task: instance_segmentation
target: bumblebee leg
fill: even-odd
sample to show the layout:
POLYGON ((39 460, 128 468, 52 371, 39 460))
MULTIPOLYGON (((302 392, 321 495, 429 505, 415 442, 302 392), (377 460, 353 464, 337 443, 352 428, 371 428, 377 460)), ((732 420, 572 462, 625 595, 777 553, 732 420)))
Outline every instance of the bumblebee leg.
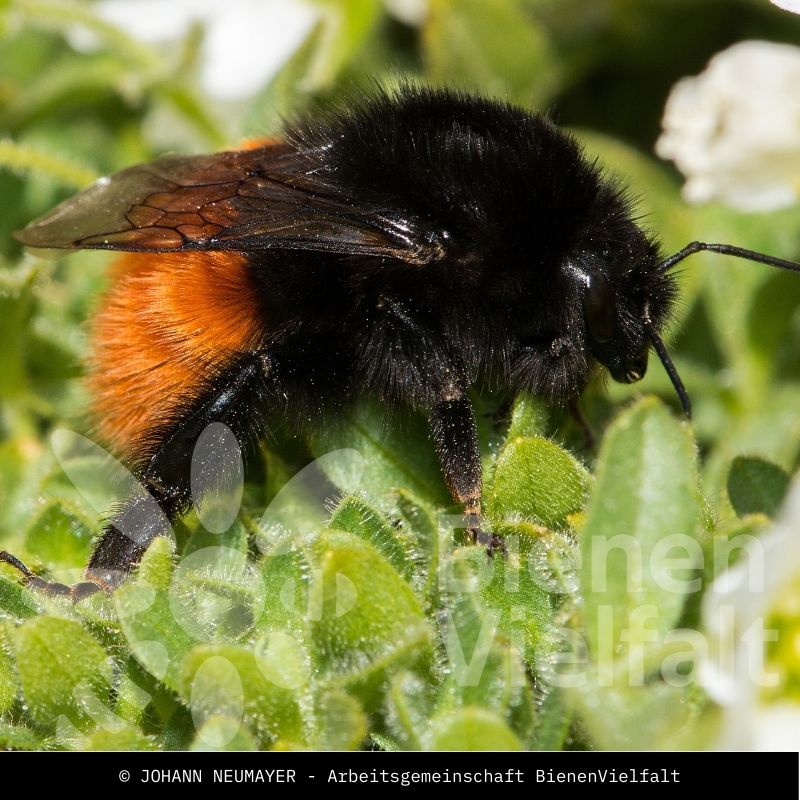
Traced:
POLYGON ((0 551, 0 562, 6 563, 19 571, 23 577, 23 584, 36 589, 50 596, 69 596, 75 599, 81 599, 100 590, 100 587, 94 584, 82 582, 71 586, 41 578, 33 573, 25 564, 16 557, 5 551, 0 551))
POLYGON ((431 410, 429 417, 429 428, 447 487, 456 501, 463 504, 467 531, 475 543, 485 546, 489 555, 498 550, 505 552, 505 547, 501 537, 495 534, 485 532, 481 526, 481 507, 482 471, 475 415, 470 401, 463 389, 445 391, 431 410))
POLYGON ((8 563, 22 574, 24 583, 53 596, 68 596, 75 602, 101 590, 111 591, 121 584, 156 536, 169 534, 172 522, 191 505, 190 475, 194 447, 201 433, 213 422, 221 422, 230 427, 244 450, 260 431, 261 414, 268 390, 271 368, 269 356, 263 352, 244 355, 233 367, 217 376, 202 397, 173 423, 162 437, 149 462, 138 476, 143 488, 140 493, 124 502, 105 527, 96 543, 84 576, 86 580, 71 586, 40 578, 12 554, 0 550, 0 562, 8 563))
MULTIPOLYGON (((482 472, 475 414, 470 401, 455 375, 459 374, 441 341, 429 328, 415 319, 413 313, 394 297, 382 296, 379 307, 395 326, 399 326, 409 337, 408 345, 400 348, 400 352, 417 354, 408 359, 413 366, 410 373, 422 376, 424 381, 435 375, 436 398, 429 410, 428 424, 445 482, 454 500, 463 505, 465 528, 473 541, 486 547, 489 556, 497 550, 505 551, 503 540, 498 535, 485 532, 481 526, 481 506, 482 472), (420 347, 423 341, 428 347, 420 347)), ((430 403, 427 385, 423 394, 425 403, 430 403)))
POLYGON ((85 579, 111 591, 124 581, 133 566, 139 562, 147 547, 156 536, 169 534, 172 522, 192 505, 191 488, 191 465, 195 446, 199 437, 210 424, 217 422, 227 425, 233 432, 243 450, 247 450, 258 434, 271 366, 269 356, 262 352, 247 354, 235 365, 217 377, 201 399, 172 425, 139 477, 147 493, 131 499, 116 513, 98 541, 85 572, 85 579))

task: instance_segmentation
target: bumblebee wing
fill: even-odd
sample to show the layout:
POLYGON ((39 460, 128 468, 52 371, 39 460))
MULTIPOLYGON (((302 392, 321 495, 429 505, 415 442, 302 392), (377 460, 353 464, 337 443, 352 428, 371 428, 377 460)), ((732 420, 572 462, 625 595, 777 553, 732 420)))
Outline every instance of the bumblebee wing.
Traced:
POLYGON ((148 164, 135 166, 100 180, 15 234, 18 240, 31 247, 76 249, 81 248, 152 252, 170 252, 190 250, 231 250, 249 251, 269 248, 311 250, 345 254, 388 257, 423 265, 440 257, 441 246, 420 222, 396 211, 360 205, 352 198, 346 197, 329 178, 320 177, 319 162, 285 144, 272 144, 260 148, 198 156, 167 156, 148 164))

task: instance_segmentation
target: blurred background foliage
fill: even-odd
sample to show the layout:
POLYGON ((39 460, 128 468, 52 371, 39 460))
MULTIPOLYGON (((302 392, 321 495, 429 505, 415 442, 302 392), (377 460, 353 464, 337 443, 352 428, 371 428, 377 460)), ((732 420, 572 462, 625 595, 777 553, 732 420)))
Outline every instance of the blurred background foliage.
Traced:
MULTIPOLYGON (((591 691, 549 691, 536 648, 556 626, 582 631, 592 643, 593 603, 569 569, 551 592, 531 585, 514 607, 495 574, 478 594, 443 592, 436 577, 440 561, 453 570, 485 570, 437 528, 437 514, 450 509, 423 429, 414 421, 392 437, 369 408, 342 431, 316 431, 308 444, 279 433, 252 472, 244 511, 225 545, 245 556, 265 530, 261 511, 308 460, 335 447, 356 447, 365 457, 364 485, 314 525, 327 531, 291 554, 269 554, 254 562, 267 587, 266 599, 246 580, 249 568, 181 567, 210 541, 194 516, 176 532, 183 559, 177 573, 166 542, 151 549, 138 576, 115 595, 74 608, 21 591, 8 571, 0 579, 0 744, 10 747, 534 747, 706 747, 718 736, 716 710, 696 684, 598 691, 599 675, 615 666, 593 651, 591 691), (479 684, 464 689, 439 622, 444 608, 473 649, 488 618, 497 631, 479 684), (191 635, 174 622, 175 602, 208 609, 210 592, 228 622, 191 635), (328 576, 337 570, 351 581, 361 599, 347 624, 327 609, 328 576), (290 614, 272 596, 291 578, 300 592, 321 591, 321 614, 290 614), (160 599, 143 611, 135 603, 144 586, 160 599), (243 602, 252 624, 235 620, 243 602)), ((757 0, 332 0, 309 3, 314 19, 286 62, 251 96, 211 97, 199 79, 211 15, 191 25, 170 45, 143 43, 131 28, 105 21, 101 4, 52 0, 0 0, 0 515, 0 545, 61 576, 75 575, 85 561, 98 520, 92 504, 67 479, 52 453, 49 434, 60 425, 87 433, 86 398, 80 380, 87 347, 85 324, 105 285, 107 256, 91 252, 56 258, 23 253, 10 234, 98 176, 168 151, 204 152, 280 131, 283 119, 339 103, 346 95, 407 79, 484 93, 548 112, 584 139, 587 149, 634 187, 644 217, 670 252, 695 239, 730 242, 788 258, 800 258, 800 218, 794 209, 767 215, 741 214, 716 205, 688 209, 680 198, 680 177, 652 154, 664 100, 678 78, 699 72, 714 53, 746 37, 800 43, 800 19, 757 0)), ((499 400, 481 400, 490 515, 511 520, 521 549, 500 572, 543 559, 550 573, 574 557, 580 533, 606 537, 609 505, 596 492, 629 506, 649 486, 653 503, 675 512, 706 549, 716 536, 759 530, 777 510, 800 455, 800 280, 752 265, 696 255, 681 274, 682 297, 670 336, 674 358, 694 401, 702 505, 693 485, 694 451, 667 378, 656 364, 637 386, 593 385, 585 398, 586 415, 601 433, 627 400, 651 392, 661 396, 674 413, 648 399, 627 409, 614 437, 605 437, 595 484, 596 455, 581 450, 579 434, 560 412, 523 399, 515 408, 510 428, 492 417, 499 400)), ((641 540, 647 547, 674 530, 675 518, 645 506, 641 540)), ((663 618, 665 629, 701 626, 698 599, 684 599, 663 618)), ((309 502, 301 492, 281 505, 283 526, 300 526, 309 502)), ((98 479, 92 453, 69 462, 84 488, 98 479)), ((268 48, 283 35, 277 14, 275 25, 240 47, 268 48)), ((130 14, 158 18, 158 3, 120 0, 130 14)), ((622 582, 610 600, 625 619, 631 606, 622 582)), ((114 489, 100 485, 94 500, 107 509, 114 489)), ((796 687, 800 670, 791 662, 785 682, 796 687)), ((327 476, 342 491, 335 469, 327 476)), ((241 56, 234 40, 228 58, 241 56)))

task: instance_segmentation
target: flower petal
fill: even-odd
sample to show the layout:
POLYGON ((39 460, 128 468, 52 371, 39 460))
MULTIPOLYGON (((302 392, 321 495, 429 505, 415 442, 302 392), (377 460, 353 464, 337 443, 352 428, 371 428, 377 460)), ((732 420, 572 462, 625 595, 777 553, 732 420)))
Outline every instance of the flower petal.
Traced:
POLYGON ((800 92, 800 47, 759 41, 740 42, 716 55, 701 75, 682 79, 674 86, 666 104, 662 123, 664 130, 656 145, 657 154, 674 161, 687 180, 684 189, 686 200, 696 203, 719 199, 740 210, 768 210, 790 205, 796 202, 800 188, 800 92))

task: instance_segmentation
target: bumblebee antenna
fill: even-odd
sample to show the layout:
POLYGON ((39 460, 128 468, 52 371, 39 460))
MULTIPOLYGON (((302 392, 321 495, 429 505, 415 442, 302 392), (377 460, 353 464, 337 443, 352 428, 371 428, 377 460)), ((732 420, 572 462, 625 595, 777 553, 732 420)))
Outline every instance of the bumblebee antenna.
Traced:
MULTIPOLYGON (((679 262, 696 253, 705 251, 738 258, 794 272, 800 272, 800 263, 778 258, 762 253, 723 243, 707 243, 695 241, 664 259, 656 268, 659 273, 666 272, 679 262)), ((691 403, 687 392, 661 338, 653 325, 647 309, 645 309, 644 322, 646 333, 654 349, 658 355, 675 389, 687 418, 691 418, 691 403)))
POLYGON ((683 412, 688 419, 691 419, 692 412, 691 401, 687 391, 668 352, 664 343, 647 315, 644 321, 645 330, 650 341, 675 389, 682 406, 683 412))
POLYGON ((727 244, 713 243, 705 243, 696 241, 691 243, 679 251, 663 260, 657 267, 658 272, 665 272, 694 253, 705 251, 712 252, 764 264, 789 271, 800 272, 800 263, 790 261, 778 258, 762 253, 727 244))

